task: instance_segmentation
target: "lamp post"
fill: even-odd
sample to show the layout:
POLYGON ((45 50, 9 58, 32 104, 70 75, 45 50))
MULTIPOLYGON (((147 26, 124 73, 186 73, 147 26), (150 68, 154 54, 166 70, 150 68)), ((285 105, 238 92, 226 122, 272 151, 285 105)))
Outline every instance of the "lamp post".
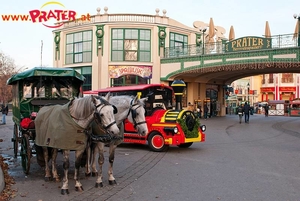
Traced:
POLYGON ((202 32, 203 39, 202 42, 203 43, 202 46, 202 53, 204 56, 204 51, 205 43, 204 45, 205 41, 205 35, 204 35, 207 29, 208 28, 200 28, 200 32, 202 32))
POLYGON ((249 97, 250 87, 250 83, 247 84, 248 96, 248 104, 250 104, 249 101, 249 97))
POLYGON ((300 13, 299 15, 295 14, 292 16, 299 21, 297 21, 298 25, 298 47, 300 47, 300 13))

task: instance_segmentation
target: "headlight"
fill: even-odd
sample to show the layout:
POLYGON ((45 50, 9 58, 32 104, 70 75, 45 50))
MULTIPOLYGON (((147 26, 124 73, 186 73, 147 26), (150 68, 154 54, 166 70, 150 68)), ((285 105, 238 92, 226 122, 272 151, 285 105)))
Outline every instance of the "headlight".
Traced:
POLYGON ((174 131, 175 134, 179 133, 178 132, 178 128, 176 126, 173 131, 174 131))
POLYGON ((206 131, 206 126, 205 125, 201 125, 200 127, 202 131, 202 132, 206 131))

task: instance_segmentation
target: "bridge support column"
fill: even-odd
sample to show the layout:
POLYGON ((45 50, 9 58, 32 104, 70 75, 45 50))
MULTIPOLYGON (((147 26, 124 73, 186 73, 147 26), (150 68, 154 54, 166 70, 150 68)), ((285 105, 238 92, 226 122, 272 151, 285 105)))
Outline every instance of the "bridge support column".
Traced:
POLYGON ((223 85, 219 85, 218 96, 218 103, 217 107, 220 107, 218 108, 219 110, 218 115, 221 116, 226 116, 226 112, 225 99, 225 92, 223 88, 223 85))

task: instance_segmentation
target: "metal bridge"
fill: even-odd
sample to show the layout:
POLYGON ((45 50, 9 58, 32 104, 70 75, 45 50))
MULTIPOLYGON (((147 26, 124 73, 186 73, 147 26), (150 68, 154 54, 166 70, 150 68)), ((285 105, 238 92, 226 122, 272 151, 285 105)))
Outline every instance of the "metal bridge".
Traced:
POLYGON ((249 49, 248 51, 246 47, 244 51, 232 52, 226 51, 227 45, 228 42, 221 41, 216 43, 208 43, 199 46, 195 45, 191 45, 182 47, 169 48, 165 48, 164 56, 161 59, 161 69, 166 69, 161 74, 161 80, 164 81, 176 79, 183 79, 188 82, 211 83, 223 85, 227 85, 236 80, 245 77, 262 74, 275 73, 300 73, 300 45, 297 41, 298 36, 294 34, 288 34, 284 35, 271 36, 271 49, 266 49, 257 50, 249 49))

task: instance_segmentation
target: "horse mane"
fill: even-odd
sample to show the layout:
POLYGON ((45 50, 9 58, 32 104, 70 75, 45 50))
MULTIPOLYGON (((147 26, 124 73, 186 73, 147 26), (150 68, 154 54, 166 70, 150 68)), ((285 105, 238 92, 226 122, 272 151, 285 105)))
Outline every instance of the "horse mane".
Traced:
POLYGON ((70 113, 77 118, 85 118, 92 114, 94 112, 95 108, 93 102, 93 97, 91 96, 86 96, 82 98, 77 98, 73 99, 72 103, 70 107, 70 113))

